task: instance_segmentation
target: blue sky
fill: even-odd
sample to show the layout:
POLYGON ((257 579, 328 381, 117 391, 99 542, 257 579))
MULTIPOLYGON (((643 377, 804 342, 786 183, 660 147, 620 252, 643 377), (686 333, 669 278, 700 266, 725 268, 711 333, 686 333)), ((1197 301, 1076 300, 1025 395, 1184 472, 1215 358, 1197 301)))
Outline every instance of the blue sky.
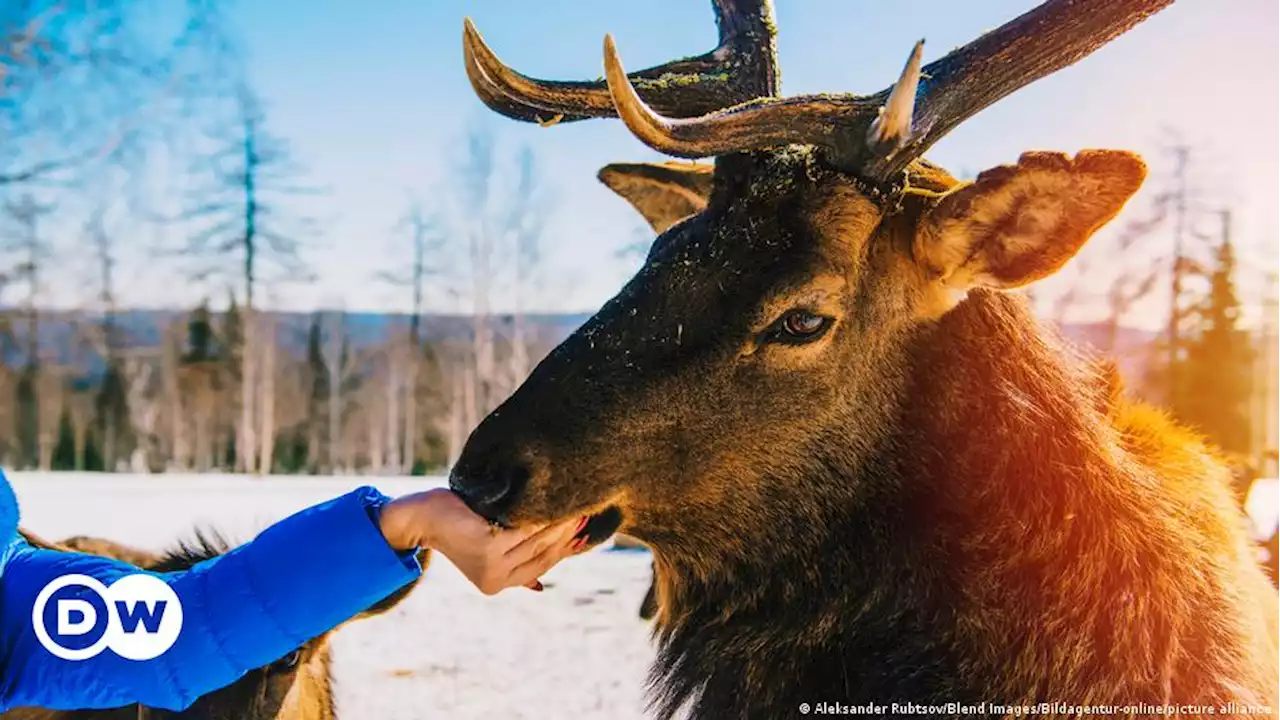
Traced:
MULTIPOLYGON (((462 70, 461 21, 469 14, 500 57, 527 74, 568 80, 602 75, 601 40, 611 31, 629 69, 703 52, 716 42, 710 3, 703 0, 649 0, 633 3, 570 0, 445 2, 422 0, 241 1, 235 13, 252 82, 266 103, 271 128, 291 142, 297 159, 310 169, 309 181, 328 190, 303 210, 325 219, 324 245, 308 256, 320 277, 312 286, 282 290, 275 302, 291 309, 340 303, 350 308, 408 308, 407 294, 375 284, 374 273, 407 262, 407 251, 396 252, 392 227, 403 212, 408 190, 429 198, 444 193, 468 123, 488 122, 506 147, 531 146, 555 205, 543 240, 548 282, 534 302, 548 310, 591 310, 606 300, 635 268, 637 262, 617 259, 616 250, 633 239, 638 218, 626 204, 595 181, 595 171, 608 162, 659 159, 614 120, 600 120, 546 129, 508 121, 489 112, 475 98, 462 70)), ((1278 181, 1277 6, 1276 0, 1180 1, 1087 59, 989 108, 935 146, 929 157, 961 174, 1012 161, 1024 150, 1110 147, 1136 150, 1148 158, 1154 177, 1123 218, 1140 216, 1169 163, 1161 148, 1174 129, 1195 149, 1194 181, 1208 204, 1234 207, 1247 289, 1257 289, 1263 270, 1276 266, 1278 181)), ((783 0, 777 4, 783 92, 875 92, 893 81, 915 39, 926 38, 925 62, 1036 5, 1035 0, 911 0, 783 0)), ((186 299, 191 290, 158 279, 151 262, 137 267, 124 301, 148 306, 186 299)), ((1052 291, 1083 270, 1097 283, 1107 269, 1104 233, 1086 252, 1097 256, 1045 288, 1052 291)), ((444 297, 432 296, 434 309, 449 309, 444 297)))

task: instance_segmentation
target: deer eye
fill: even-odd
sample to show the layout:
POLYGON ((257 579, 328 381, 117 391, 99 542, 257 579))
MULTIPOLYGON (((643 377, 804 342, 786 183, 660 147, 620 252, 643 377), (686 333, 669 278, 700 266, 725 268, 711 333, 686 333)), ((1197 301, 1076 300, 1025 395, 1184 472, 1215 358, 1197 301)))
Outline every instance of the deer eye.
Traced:
POLYGON ((767 341, 790 344, 801 344, 811 342, 822 336, 831 326, 832 321, 830 317, 815 314, 805 310, 790 310, 776 321, 767 334, 767 341))

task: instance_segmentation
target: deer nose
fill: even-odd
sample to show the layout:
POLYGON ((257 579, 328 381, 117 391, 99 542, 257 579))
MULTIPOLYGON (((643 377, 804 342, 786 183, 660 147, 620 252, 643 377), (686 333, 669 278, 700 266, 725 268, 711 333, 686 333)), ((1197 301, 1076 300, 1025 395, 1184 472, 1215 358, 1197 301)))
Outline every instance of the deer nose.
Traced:
POLYGON ((532 473, 525 463, 485 463, 473 469, 456 468, 450 477, 450 488, 460 496, 472 511, 492 521, 507 524, 510 515, 529 482, 532 473))

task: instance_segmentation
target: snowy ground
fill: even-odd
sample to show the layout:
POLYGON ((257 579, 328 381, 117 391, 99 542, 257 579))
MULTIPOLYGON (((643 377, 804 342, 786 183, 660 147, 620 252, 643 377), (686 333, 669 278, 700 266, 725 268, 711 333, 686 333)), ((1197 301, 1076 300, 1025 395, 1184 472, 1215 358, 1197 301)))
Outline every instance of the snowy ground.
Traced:
MULTIPOLYGON (((434 558, 420 588, 391 613, 342 628, 333 641, 340 717, 348 720, 442 717, 465 719, 574 717, 626 720, 643 718, 643 680, 652 655, 647 626, 636 615, 649 581, 649 556, 645 553, 597 550, 562 564, 546 576, 547 591, 541 594, 515 589, 491 598, 481 595, 443 558, 434 558)), ((298 478, 251 479, 240 476, 172 476, 42 475, 14 472, 8 474, 21 503, 23 527, 51 540, 77 534, 91 534, 158 550, 198 525, 213 525, 241 540, 288 514, 366 483, 393 495, 439 485, 441 479, 365 478, 312 479, 298 478)))

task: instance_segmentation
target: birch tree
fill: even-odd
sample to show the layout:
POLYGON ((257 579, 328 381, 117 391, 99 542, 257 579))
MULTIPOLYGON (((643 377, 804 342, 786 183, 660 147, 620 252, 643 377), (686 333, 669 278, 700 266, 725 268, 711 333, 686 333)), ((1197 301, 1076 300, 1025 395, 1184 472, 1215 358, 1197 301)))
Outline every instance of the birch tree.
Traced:
POLYGON ((162 337, 161 360, 159 375, 161 381, 168 441, 165 448, 167 455, 167 465, 173 470, 188 470, 191 465, 187 428, 188 414, 185 410, 182 384, 183 368, 183 337, 188 330, 187 324, 179 318, 167 324, 162 337))
POLYGON ((526 317, 527 303, 533 299, 538 287, 539 241, 550 201, 540 189, 532 153, 525 147, 514 155, 512 168, 498 161, 495 137, 482 123, 474 123, 467 136, 466 151, 450 180, 456 196, 458 235, 466 238, 469 284, 465 292, 470 305, 472 350, 468 373, 472 387, 461 397, 465 427, 474 428, 480 418, 492 411, 527 374, 532 363, 529 352, 530 330, 526 317), (505 338, 506 357, 500 357, 493 304, 498 297, 513 302, 512 326, 505 338))
POLYGON ((469 133, 467 139, 467 153, 459 171, 457 186, 461 195, 470 264, 470 286, 472 345, 471 375, 467 380, 469 396, 464 402, 466 427, 474 428, 481 416, 491 411, 497 402, 497 384, 491 297, 494 272, 493 261, 495 227, 490 206, 492 181, 494 170, 494 138, 478 124, 469 133))
MULTIPOLYGON (((443 243, 442 220, 436 215, 427 213, 419 202, 413 200, 395 230, 408 230, 410 262, 407 270, 392 270, 378 274, 381 281, 409 291, 411 302, 406 343, 393 336, 390 341, 393 372, 388 383, 388 423, 393 426, 399 425, 402 431, 387 434, 393 446, 388 449, 394 457, 393 464, 403 472, 412 472, 417 460, 416 454, 419 436, 424 367, 422 360, 424 349, 421 325, 428 278, 439 274, 439 267, 434 263, 443 243), (402 408, 397 406, 396 398, 403 398, 402 408)), ((393 253, 400 257, 399 247, 393 253)))
POLYGON ((546 214, 545 206, 548 201, 539 188, 533 155, 529 148, 523 147, 517 157, 518 180, 505 222, 513 261, 512 277, 513 309, 508 371, 508 392, 523 382, 531 370, 530 347, 532 340, 527 323, 526 304, 535 298, 540 288, 540 241, 546 214))
POLYGON ((263 314, 257 318, 256 328, 259 333, 259 347, 262 366, 257 399, 260 404, 258 411, 260 427, 259 471, 265 474, 273 473, 275 456, 275 445, 277 428, 276 421, 278 328, 273 315, 263 314))
POLYGON ((328 436, 326 446, 327 469, 329 473, 337 472, 340 468, 349 471, 354 467, 352 450, 349 446, 344 420, 344 414, 346 409, 345 394, 349 382, 356 370, 355 359, 351 351, 346 331, 344 314, 340 311, 326 312, 322 321, 323 335, 323 357, 327 379, 327 424, 328 436))

